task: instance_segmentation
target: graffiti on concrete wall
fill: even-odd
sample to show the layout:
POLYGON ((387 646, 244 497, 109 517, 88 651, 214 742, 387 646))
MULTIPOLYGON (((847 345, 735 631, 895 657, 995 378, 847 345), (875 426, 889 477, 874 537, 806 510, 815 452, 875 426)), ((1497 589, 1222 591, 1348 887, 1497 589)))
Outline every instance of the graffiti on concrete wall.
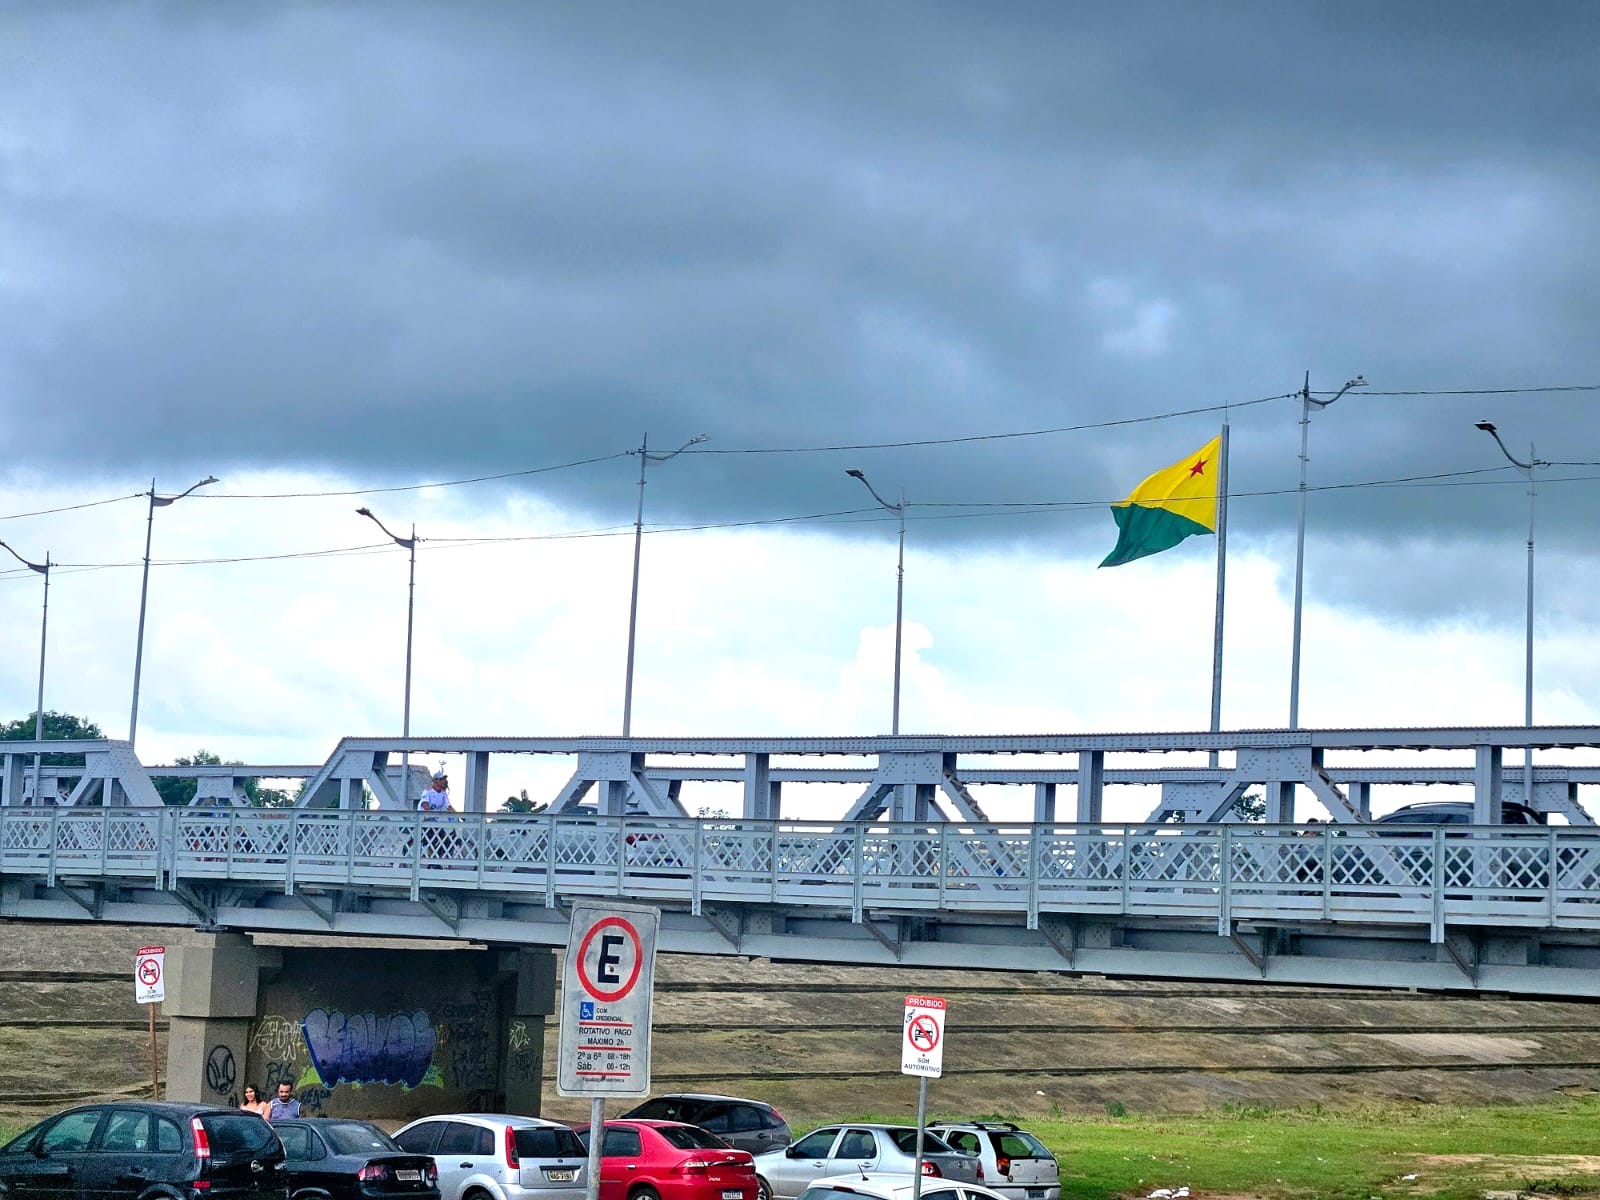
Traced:
POLYGON ((376 1083, 399 1084, 412 1088, 420 1086, 432 1062, 438 1039, 428 1013, 420 1008, 410 1013, 395 1013, 380 1017, 372 1012, 350 1014, 318 1008, 307 1013, 299 1025, 315 1071, 327 1089, 342 1083, 376 1083))
POLYGON ((231 1048, 224 1044, 219 1043, 212 1046, 205 1065, 205 1079, 210 1090, 220 1096, 231 1097, 232 1091, 237 1075, 236 1064, 231 1048))
POLYGON ((508 1028, 507 1076, 510 1081, 521 1082, 537 1078, 536 1063, 529 1023, 521 1018, 511 1022, 508 1028))
POLYGON ((301 1043, 301 1032, 297 1023, 283 1015, 264 1015, 256 1021, 249 1045, 267 1060, 291 1060, 296 1057, 301 1043))
POLYGON ((454 1086, 472 1089, 493 1089, 497 1083, 498 1041, 492 1020, 492 1002, 490 992, 481 988, 465 1000, 444 1004, 438 1014, 438 1041, 441 1047, 448 1047, 454 1086))

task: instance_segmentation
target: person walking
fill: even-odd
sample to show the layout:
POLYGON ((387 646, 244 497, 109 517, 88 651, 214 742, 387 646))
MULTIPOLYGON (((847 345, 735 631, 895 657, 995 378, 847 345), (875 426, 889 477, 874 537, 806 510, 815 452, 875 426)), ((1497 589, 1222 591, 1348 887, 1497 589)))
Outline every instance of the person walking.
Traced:
POLYGON ((423 793, 418 805, 419 810, 426 812, 440 812, 453 811, 448 792, 448 778, 445 772, 441 770, 433 774, 431 787, 423 793))
POLYGON ((285 1081, 278 1084, 276 1097, 270 1102, 266 1115, 269 1120, 298 1118, 301 1114, 300 1102, 294 1097, 292 1084, 285 1081))
POLYGON ((243 1091, 244 1098, 239 1107, 244 1110, 254 1112, 264 1117, 267 1116, 271 1105, 269 1101, 263 1099, 258 1089, 252 1084, 245 1084, 243 1091))

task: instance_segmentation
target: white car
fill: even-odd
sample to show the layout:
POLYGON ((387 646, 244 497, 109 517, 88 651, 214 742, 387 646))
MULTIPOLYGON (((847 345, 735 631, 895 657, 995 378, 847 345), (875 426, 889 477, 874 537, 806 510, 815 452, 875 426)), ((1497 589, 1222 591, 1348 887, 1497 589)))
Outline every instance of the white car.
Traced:
MULTIPOLYGON (((848 1200, 852 1197, 861 1197, 867 1200, 911 1200, 913 1192, 913 1179, 903 1174, 867 1173, 862 1175, 829 1177, 815 1181, 801 1196, 799 1200, 848 1200)), ((924 1178, 919 1195, 926 1200, 1004 1200, 1000 1193, 982 1185, 951 1180, 924 1178)))
POLYGON ((417 1119, 396 1132, 393 1139, 409 1153, 431 1155, 437 1165, 440 1200, 585 1200, 587 1152, 576 1133, 566 1125, 538 1118, 503 1114, 446 1114, 417 1119))
MULTIPOLYGON (((848 1175, 854 1178, 878 1172, 910 1176, 915 1163, 916 1129, 911 1126, 853 1123, 821 1127, 786 1147, 754 1156, 760 1200, 796 1200, 813 1182, 822 1178, 848 1175)), ((975 1183, 983 1180, 982 1166, 976 1157, 956 1152, 929 1129, 923 1135, 923 1175, 933 1178, 975 1183)))
POLYGON ((928 1125, 956 1150, 977 1156, 983 1164, 985 1184, 1009 1200, 1060 1200, 1061 1188, 1058 1164, 1054 1155, 1033 1135, 1008 1122, 967 1122, 941 1121, 928 1125))

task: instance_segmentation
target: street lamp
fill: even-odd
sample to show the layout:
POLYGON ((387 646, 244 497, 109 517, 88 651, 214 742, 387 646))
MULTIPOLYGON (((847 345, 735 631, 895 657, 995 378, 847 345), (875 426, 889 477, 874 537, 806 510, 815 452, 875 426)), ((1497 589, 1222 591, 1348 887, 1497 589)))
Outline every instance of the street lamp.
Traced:
POLYGON ((1303 576, 1309 421, 1311 412, 1329 407, 1351 389, 1366 386, 1367 382, 1361 374, 1346 382, 1332 398, 1323 400, 1313 397, 1309 389, 1309 372, 1301 392, 1302 402, 1297 530, 1290 697, 1289 706, 1289 727, 1299 729, 1299 699, 1303 590, 1303 576))
MULTIPOLYGON (((1534 534, 1535 494, 1534 468, 1551 464, 1538 458, 1531 442, 1529 460, 1524 462, 1513 455, 1502 440, 1494 424, 1485 420, 1476 423, 1475 428, 1490 434, 1508 461, 1527 475, 1528 515, 1525 634, 1525 725, 1531 728, 1533 724, 1533 676, 1534 626, 1533 622, 1535 541, 1534 534)), ((1533 750, 1531 744, 1525 748, 1523 803, 1533 808, 1533 750)))
POLYGON ((664 462, 682 453, 690 447, 709 439, 709 435, 702 433, 691 438, 675 450, 665 454, 652 454, 648 452, 648 434, 644 435, 640 449, 636 452, 640 457, 640 468, 638 484, 638 500, 635 527, 627 650, 625 672, 625 688, 622 736, 629 737, 631 729, 631 713, 636 641, 636 626, 639 588, 644 498, 647 465, 652 462, 664 462))
MULTIPOLYGON (((410 739, 410 725, 415 570, 417 537, 413 523, 410 538, 403 538, 390 531, 367 507, 360 507, 356 512, 372 521, 397 545, 409 551, 408 601, 404 682, 403 721, 403 738, 410 739)), ((402 751, 401 796, 409 805, 409 744, 402 751)))
MULTIPOLYGON (((43 709, 42 705, 45 669, 45 658, 48 612, 48 598, 51 566, 48 551, 43 564, 36 564, 24 558, 6 543, 0 541, 1 546, 29 570, 42 575, 44 584, 37 697, 36 704, 35 740, 43 742, 44 730, 42 719, 43 709)), ((40 784, 42 753, 35 752, 33 797, 36 805, 41 803, 40 784)))
POLYGON ((900 711, 904 577, 905 511, 906 504, 903 487, 898 503, 892 504, 879 495, 863 473, 857 469, 847 469, 846 474, 858 480, 882 508, 897 515, 899 525, 895 633, 893 680, 892 734, 898 735, 900 731, 900 711))
POLYGON ((136 655, 128 739, 131 749, 134 744, 136 735, 142 666, 142 649, 145 624, 154 510, 158 507, 166 507, 184 498, 199 488, 219 482, 215 477, 209 476, 174 496, 160 496, 156 494, 154 478, 148 491, 149 505, 147 517, 147 536, 143 562, 140 608, 136 641, 136 655))

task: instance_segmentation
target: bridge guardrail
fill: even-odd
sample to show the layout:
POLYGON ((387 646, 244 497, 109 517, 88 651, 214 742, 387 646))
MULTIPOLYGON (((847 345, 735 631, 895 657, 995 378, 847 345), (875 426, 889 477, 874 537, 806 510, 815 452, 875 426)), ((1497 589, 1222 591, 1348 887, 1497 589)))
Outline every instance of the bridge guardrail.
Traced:
POLYGON ((151 883, 226 881, 292 890, 304 886, 483 891, 513 895, 617 895, 674 902, 780 903, 798 907, 849 908, 858 920, 867 908, 1005 913, 1098 913, 1214 921, 1221 932, 1238 919, 1427 924, 1441 937, 1444 923, 1600 929, 1600 829, 1584 827, 1452 827, 1426 830, 1380 826, 907 824, 314 810, 130 809, 0 809, 0 876, 151 883))

